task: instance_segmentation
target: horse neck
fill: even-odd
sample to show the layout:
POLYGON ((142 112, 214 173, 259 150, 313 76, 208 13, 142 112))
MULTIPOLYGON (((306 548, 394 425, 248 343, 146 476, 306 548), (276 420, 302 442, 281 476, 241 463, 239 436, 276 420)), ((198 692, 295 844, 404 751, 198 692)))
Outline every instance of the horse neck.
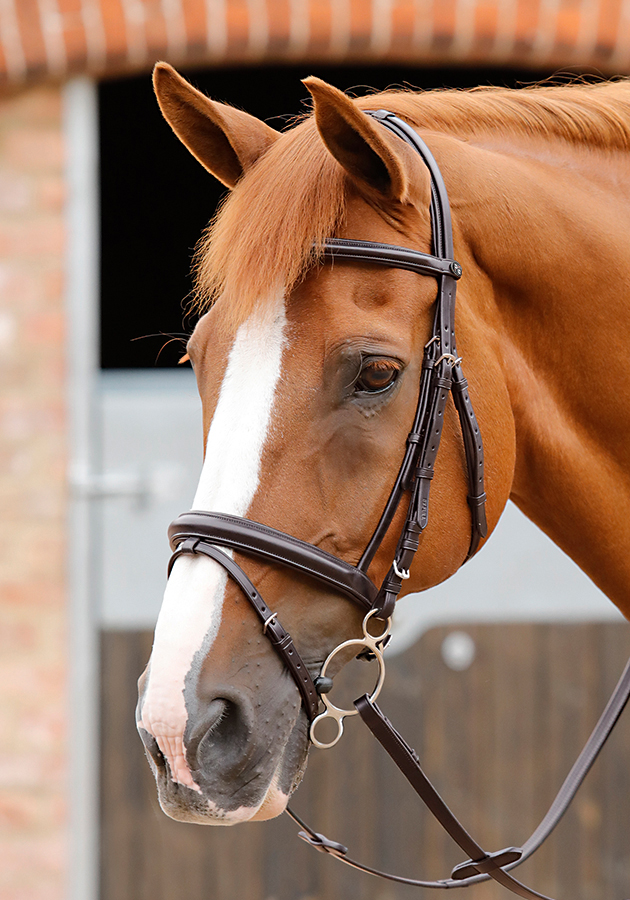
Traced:
POLYGON ((630 339, 630 300, 628 290, 630 255, 630 179, 623 155, 540 140, 501 142, 489 139, 482 144, 453 146, 444 172, 453 200, 454 216, 481 289, 468 294, 462 282, 462 302, 470 307, 499 355, 513 411, 516 434, 516 462, 511 496, 518 506, 566 552, 630 618, 630 403, 630 378, 624 356, 630 339))

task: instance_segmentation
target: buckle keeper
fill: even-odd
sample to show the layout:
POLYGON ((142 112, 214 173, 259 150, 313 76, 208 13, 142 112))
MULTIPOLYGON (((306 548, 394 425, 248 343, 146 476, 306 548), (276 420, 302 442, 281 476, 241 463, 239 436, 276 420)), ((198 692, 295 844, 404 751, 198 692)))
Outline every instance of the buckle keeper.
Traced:
POLYGON ((320 852, 330 854, 336 856, 344 856, 348 853, 348 848, 341 844, 331 840, 322 834, 316 833, 313 835, 304 831, 299 831, 298 836, 313 847, 320 852))
POLYGON ((455 880, 463 880, 479 874, 484 874, 496 869, 500 869, 507 865, 517 861, 522 857, 522 851, 520 848, 510 847, 484 856, 480 861, 468 860, 456 866, 452 871, 451 878, 455 880))

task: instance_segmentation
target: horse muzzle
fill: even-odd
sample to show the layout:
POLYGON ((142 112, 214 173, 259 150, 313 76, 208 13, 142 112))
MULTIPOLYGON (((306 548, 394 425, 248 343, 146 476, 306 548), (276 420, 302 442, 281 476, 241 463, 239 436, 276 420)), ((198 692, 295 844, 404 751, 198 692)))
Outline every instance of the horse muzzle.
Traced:
POLYGON ((269 818, 283 811, 305 768, 308 749, 307 725, 292 680, 282 671, 280 661, 271 657, 274 691, 271 696, 257 695, 233 685, 229 689, 214 684, 201 671, 195 693, 198 698, 195 710, 191 708, 182 743, 186 763, 174 764, 174 754, 169 753, 168 739, 157 731, 155 736, 139 721, 138 730, 157 783, 160 804, 165 813, 176 820, 206 824, 231 824, 257 818, 269 818))

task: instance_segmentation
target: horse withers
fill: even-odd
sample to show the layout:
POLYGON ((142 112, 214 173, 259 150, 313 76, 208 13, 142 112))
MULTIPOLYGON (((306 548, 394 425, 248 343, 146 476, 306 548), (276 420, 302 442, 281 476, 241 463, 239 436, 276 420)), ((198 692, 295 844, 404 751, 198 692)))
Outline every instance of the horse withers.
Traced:
MULTIPOLYGON (((265 524, 356 566, 377 525, 403 460, 434 322, 436 279, 413 271, 347 259, 328 260, 322 250, 330 239, 398 245, 429 256, 433 251, 430 173, 419 154, 365 111, 388 109, 415 128, 438 161, 452 207, 455 258, 463 271, 457 294, 456 333, 484 443, 488 532, 494 528, 509 497, 587 572, 625 614, 629 615, 630 461, 628 390, 622 356, 628 328, 630 88, 625 82, 518 90, 387 92, 355 100, 315 78, 306 79, 315 112, 282 135, 247 114, 205 98, 166 64, 157 64, 154 85, 164 116, 194 156, 232 191, 197 254, 198 301, 204 312, 188 344, 204 408, 205 460, 193 508, 265 524)), ((216 825, 269 818, 283 811, 306 766, 310 721, 293 677, 271 646, 243 589, 216 560, 196 552, 175 559, 157 626, 151 660, 139 687, 138 726, 156 776, 162 808, 175 819, 216 825)), ((232 549, 226 550, 290 635, 313 682, 338 644, 361 634, 362 611, 339 592, 306 575, 232 549)), ((444 408, 442 441, 431 489, 430 519, 402 591, 421 591, 450 577, 467 558, 470 541, 466 455, 455 407, 444 408)), ((367 570, 374 585, 386 580, 406 513, 402 504, 367 570)), ((326 674, 332 676, 350 654, 336 656, 326 674)))

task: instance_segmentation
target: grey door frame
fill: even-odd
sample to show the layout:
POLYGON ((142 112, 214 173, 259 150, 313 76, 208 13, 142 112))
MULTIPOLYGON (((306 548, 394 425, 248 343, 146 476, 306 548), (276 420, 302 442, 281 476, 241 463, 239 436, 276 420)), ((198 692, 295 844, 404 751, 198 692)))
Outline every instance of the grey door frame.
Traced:
POLYGON ((68 473, 69 493, 68 531, 69 641, 70 668, 69 687, 70 726, 69 731, 70 853, 69 900, 98 900, 99 862, 98 810, 99 805, 99 648, 95 598, 92 592, 95 581, 94 513, 89 494, 83 487, 89 480, 94 463, 96 429, 94 395, 98 364, 99 259, 98 116, 97 86, 87 76, 68 80, 63 89, 63 125, 66 151, 67 225, 66 278, 67 364, 68 368, 67 395, 69 463, 68 473))

